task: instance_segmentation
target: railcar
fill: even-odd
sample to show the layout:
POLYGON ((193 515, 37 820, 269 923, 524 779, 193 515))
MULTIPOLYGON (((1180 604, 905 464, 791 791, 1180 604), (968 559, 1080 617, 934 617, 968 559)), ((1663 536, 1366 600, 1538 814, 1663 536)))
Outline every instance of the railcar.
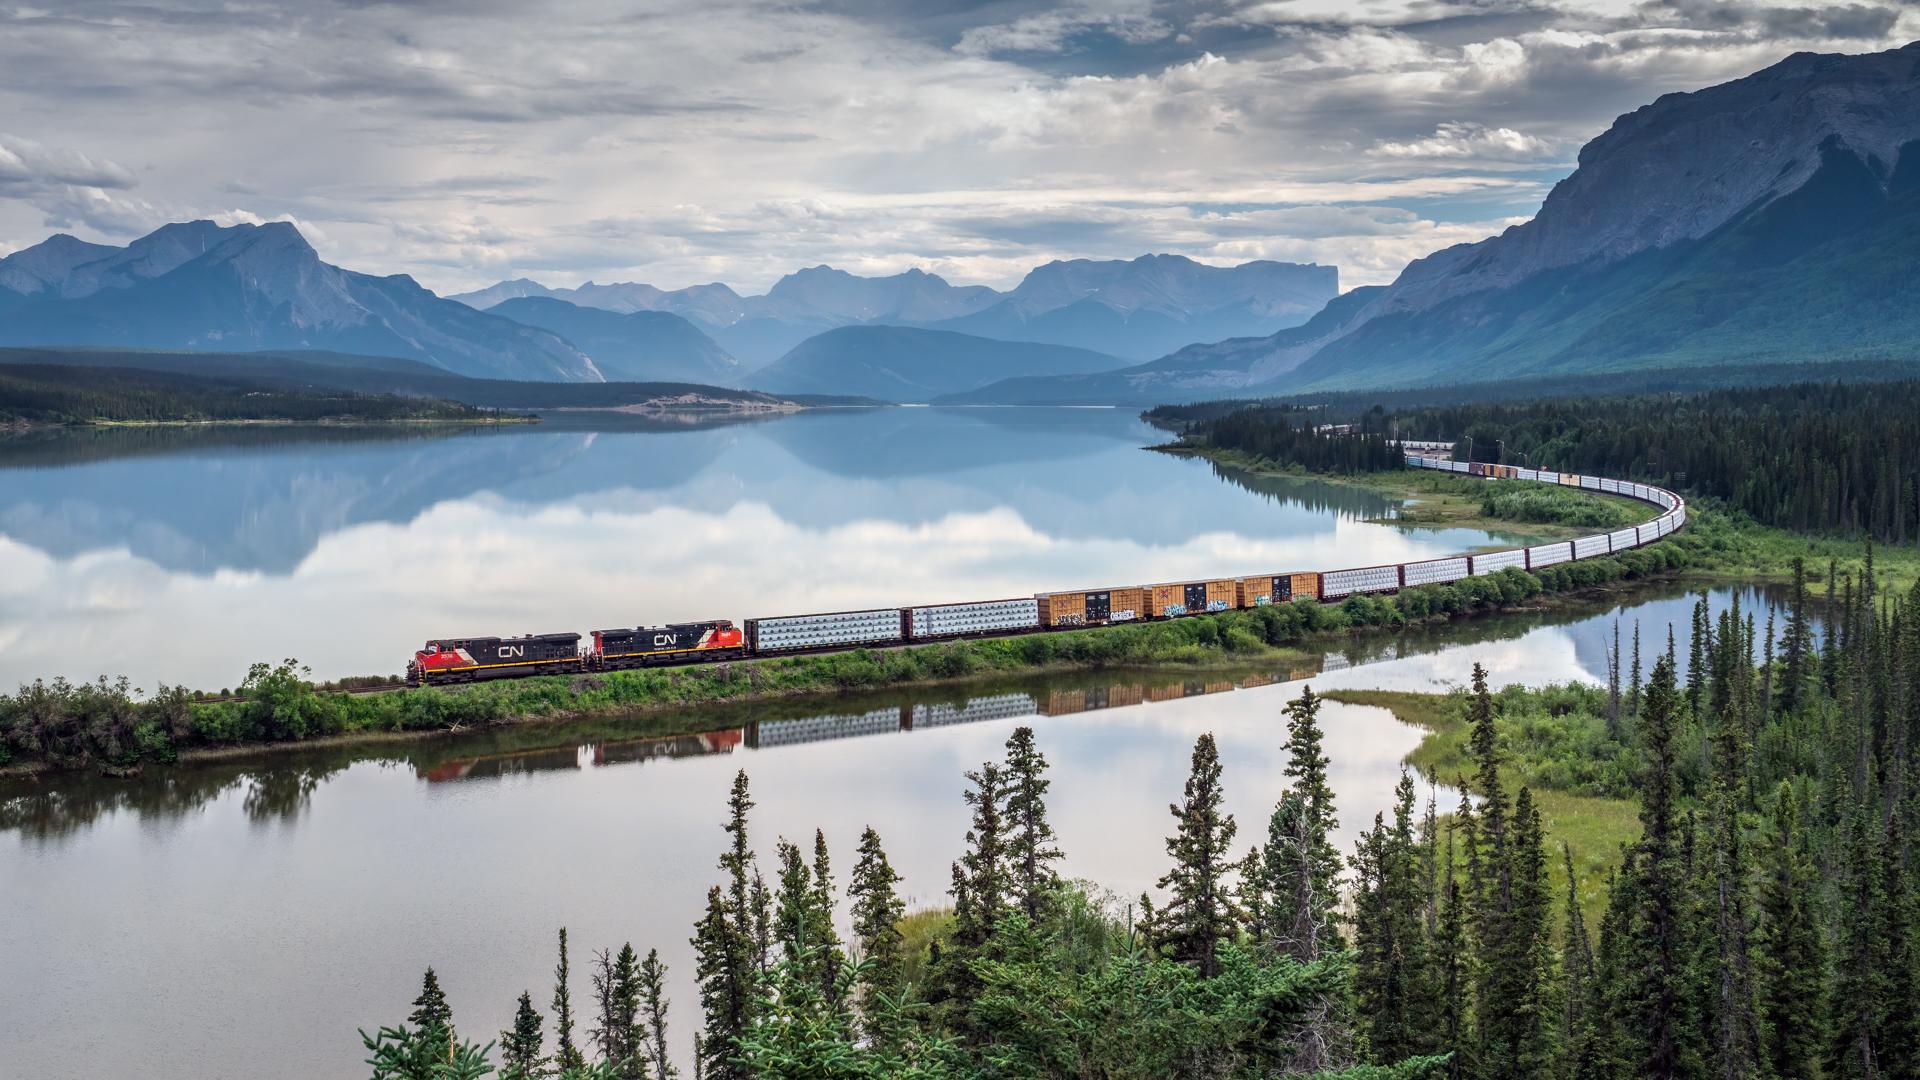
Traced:
MULTIPOLYGON (((1666 512, 1648 524, 1550 544, 1364 568, 1275 574, 1050 593, 1013 599, 750 619, 738 628, 730 619, 594 631, 590 648, 582 652, 578 633, 429 640, 407 666, 408 681, 415 685, 467 682, 498 678, 692 663, 1064 629, 1256 607, 1298 600, 1336 601, 1349 596, 1459 580, 1512 568, 1530 569, 1609 554, 1650 543, 1685 525, 1686 503, 1673 493, 1654 486, 1574 474, 1485 463, 1467 463, 1409 453, 1407 465, 1499 479, 1531 479, 1627 495, 1658 505, 1666 512)), ((858 727, 871 717, 849 720, 858 727)))

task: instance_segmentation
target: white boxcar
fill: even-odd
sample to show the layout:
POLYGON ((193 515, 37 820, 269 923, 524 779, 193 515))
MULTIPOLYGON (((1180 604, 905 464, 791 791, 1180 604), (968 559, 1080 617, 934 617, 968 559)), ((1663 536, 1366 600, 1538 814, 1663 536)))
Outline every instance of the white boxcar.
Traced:
POLYGON ((1662 534, 1659 518, 1654 521, 1638 526, 1636 530, 1639 544, 1648 544, 1659 538, 1662 534))
POLYGON ((1556 484, 1561 482, 1561 474, 1555 471, 1539 470, 1536 478, 1543 482, 1556 484))
POLYGON ((1631 486, 1631 494, 1635 497, 1647 501, 1659 501, 1655 497, 1651 489, 1645 485, 1636 483, 1631 486))
POLYGON ((1634 527, 1615 531, 1609 534, 1609 540, 1610 550, 1614 552, 1624 551, 1636 545, 1638 541, 1637 531, 1634 527))
POLYGON ((1673 512, 1674 522, 1676 528, 1682 526, 1686 523, 1687 517, 1686 510, 1684 504, 1678 504, 1673 512))
POLYGON ((917 638, 955 636, 1036 628, 1040 625, 1037 599, 1029 598, 918 607, 909 610, 910 637, 917 638))
POLYGON ((1404 564, 1404 584, 1409 587, 1433 583, 1453 581, 1469 576, 1470 572, 1469 560, 1465 557, 1455 557, 1404 564))
POLYGON ((1568 561, 1574 558, 1570 541, 1532 547, 1527 550, 1528 568, 1538 568, 1568 561))
POLYGON ((1525 568, 1526 558, 1526 549, 1513 549, 1509 550, 1472 555, 1472 575, 1477 576, 1486 576, 1510 567, 1525 568))
POLYGON ((1573 541, 1575 559, 1584 559, 1608 554, 1610 550, 1609 536, 1602 534, 1578 538, 1573 541))
POLYGON ((1585 489, 1596 490, 1601 490, 1600 478, 1582 475, 1579 479, 1579 486, 1585 489))
POLYGON ((749 622, 750 642, 757 651, 768 652, 854 644, 900 642, 903 638, 899 608, 756 619, 749 622))
POLYGON ((1035 715, 1039 712, 1038 701, 1027 693, 1011 693, 968 699, 962 707, 947 703, 937 704, 919 704, 912 706, 912 728, 918 729, 1035 715))
POLYGON ((1322 574, 1322 599, 1328 599, 1342 597, 1350 594, 1389 591, 1399 588, 1399 566, 1387 566, 1331 571, 1322 574))
POLYGON ((1516 468, 1515 475, 1516 479, 1531 481, 1537 481, 1539 477, 1538 471, 1528 468, 1516 468))
POLYGON ((1599 480, 1600 491, 1612 493, 1619 493, 1621 486, 1620 482, 1613 479, 1602 477, 1599 480))

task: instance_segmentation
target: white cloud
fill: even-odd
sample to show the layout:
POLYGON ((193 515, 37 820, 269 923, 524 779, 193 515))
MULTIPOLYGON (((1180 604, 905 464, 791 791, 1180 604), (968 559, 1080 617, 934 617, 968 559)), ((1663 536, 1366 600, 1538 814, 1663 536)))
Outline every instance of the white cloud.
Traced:
POLYGON ((1201 257, 1288 250, 1322 262, 1354 261, 1346 280, 1369 278, 1413 248, 1530 213, 1577 146, 1655 95, 1724 81, 1803 49, 1864 51, 1920 33, 1913 16, 1858 3, 1639 4, 1636 0, 1379 0, 1357 19, 1336 0, 1220 5, 1205 19, 1139 0, 959 7, 837 0, 802 6, 779 0, 561 0, 538 11, 490 0, 447 20, 406 4, 99 0, 55 14, 0 9, 0 112, 16 135, 0 136, 0 245, 39 241, 52 223, 116 239, 169 219, 216 214, 298 220, 327 258, 374 273, 406 272, 449 292, 520 272, 555 281, 628 278, 675 286, 718 279, 754 289, 795 267, 824 261, 868 271, 920 265, 1003 285, 1045 259, 1175 250, 1201 257), (1322 236, 1298 207, 1360 207, 1408 214, 1408 229, 1322 236))
POLYGON ((1370 153, 1388 158, 1499 161, 1535 161, 1555 153, 1555 147, 1550 141, 1505 127, 1489 128, 1470 123, 1445 123, 1437 126, 1431 136, 1407 141, 1383 141, 1370 148, 1370 153))

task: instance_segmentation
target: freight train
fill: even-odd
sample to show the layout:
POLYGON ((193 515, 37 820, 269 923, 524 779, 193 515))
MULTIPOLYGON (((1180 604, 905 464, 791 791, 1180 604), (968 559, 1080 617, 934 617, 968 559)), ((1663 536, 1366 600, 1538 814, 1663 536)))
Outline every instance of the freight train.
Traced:
POLYGON ((1407 453, 1407 465, 1489 478, 1553 483, 1633 498, 1660 507, 1662 514, 1646 524, 1567 541, 1398 564, 1316 572, 1285 571, 1248 576, 1043 593, 1028 597, 949 604, 747 619, 741 627, 724 620, 594 631, 585 649, 578 634, 448 638, 428 642, 406 667, 409 683, 420 685, 685 664, 1092 627, 1302 601, 1333 602, 1344 598, 1494 574, 1509 568, 1528 570, 1610 554, 1651 543, 1684 526, 1687 508, 1679 495, 1655 486, 1576 474, 1483 463, 1463 463, 1421 453, 1407 453))

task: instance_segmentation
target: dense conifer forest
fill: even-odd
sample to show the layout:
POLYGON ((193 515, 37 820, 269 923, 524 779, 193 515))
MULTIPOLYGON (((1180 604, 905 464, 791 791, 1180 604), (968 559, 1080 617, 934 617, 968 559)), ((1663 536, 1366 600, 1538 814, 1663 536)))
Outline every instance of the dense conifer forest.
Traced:
POLYGON ((1061 876, 1062 849, 1047 817, 1048 764, 1032 728, 1016 729, 1002 757, 965 774, 971 822, 952 867, 950 918, 913 938, 881 835, 869 828, 843 886, 820 833, 808 852, 782 839, 772 868, 753 854, 749 777, 738 774, 704 915, 691 930, 698 961, 693 1060, 674 1062, 657 955, 626 946, 592 955, 585 1004, 576 1003, 565 931, 546 1015, 522 994, 513 1027, 496 1040, 458 1031, 431 970, 407 1020, 363 1037, 376 1078, 479 1077, 702 1077, 1010 1077, 1679 1078, 1885 1078, 1920 1076, 1920 927, 1916 927, 1914 837, 1920 816, 1913 761, 1920 733, 1920 587, 1895 596, 1880 589, 1870 559, 1857 575, 1829 575, 1822 602, 1799 567, 1781 626, 1734 608, 1713 619, 1702 601, 1683 655, 1670 637, 1612 668, 1603 727, 1585 743, 1558 709, 1517 719, 1477 665, 1465 675, 1466 769, 1426 779, 1461 793, 1445 807, 1410 772, 1350 853, 1332 845, 1338 819, 1315 694, 1309 688, 1284 708, 1287 789, 1247 843, 1221 796, 1234 777, 1208 734, 1197 738, 1184 791, 1169 793, 1165 873, 1155 894, 1119 902, 1061 876), (1569 873, 1559 889, 1551 869, 1585 854, 1549 846, 1538 791, 1560 758, 1604 763, 1638 805, 1638 837, 1605 856, 1615 865, 1598 919, 1588 919, 1569 873))
POLYGON ((299 388, 263 384, 232 377, 208 377, 150 370, 40 364, 0 364, 0 427, 37 424, 263 422, 486 420, 496 418, 493 411, 448 401, 383 394, 365 394, 319 387, 299 388))
POLYGON ((1360 472, 1398 466, 1387 438, 1454 441, 1459 458, 1649 481, 1720 501, 1764 524, 1802 531, 1834 531, 1901 545, 1920 543, 1920 381, 1875 383, 1813 383, 1676 395, 1647 395, 1428 406, 1404 400, 1390 407, 1265 405, 1223 410, 1219 404, 1155 410, 1150 418, 1180 427, 1194 443, 1317 471, 1360 472), (1316 426, 1351 421, 1360 434, 1336 435, 1315 431, 1316 426))

